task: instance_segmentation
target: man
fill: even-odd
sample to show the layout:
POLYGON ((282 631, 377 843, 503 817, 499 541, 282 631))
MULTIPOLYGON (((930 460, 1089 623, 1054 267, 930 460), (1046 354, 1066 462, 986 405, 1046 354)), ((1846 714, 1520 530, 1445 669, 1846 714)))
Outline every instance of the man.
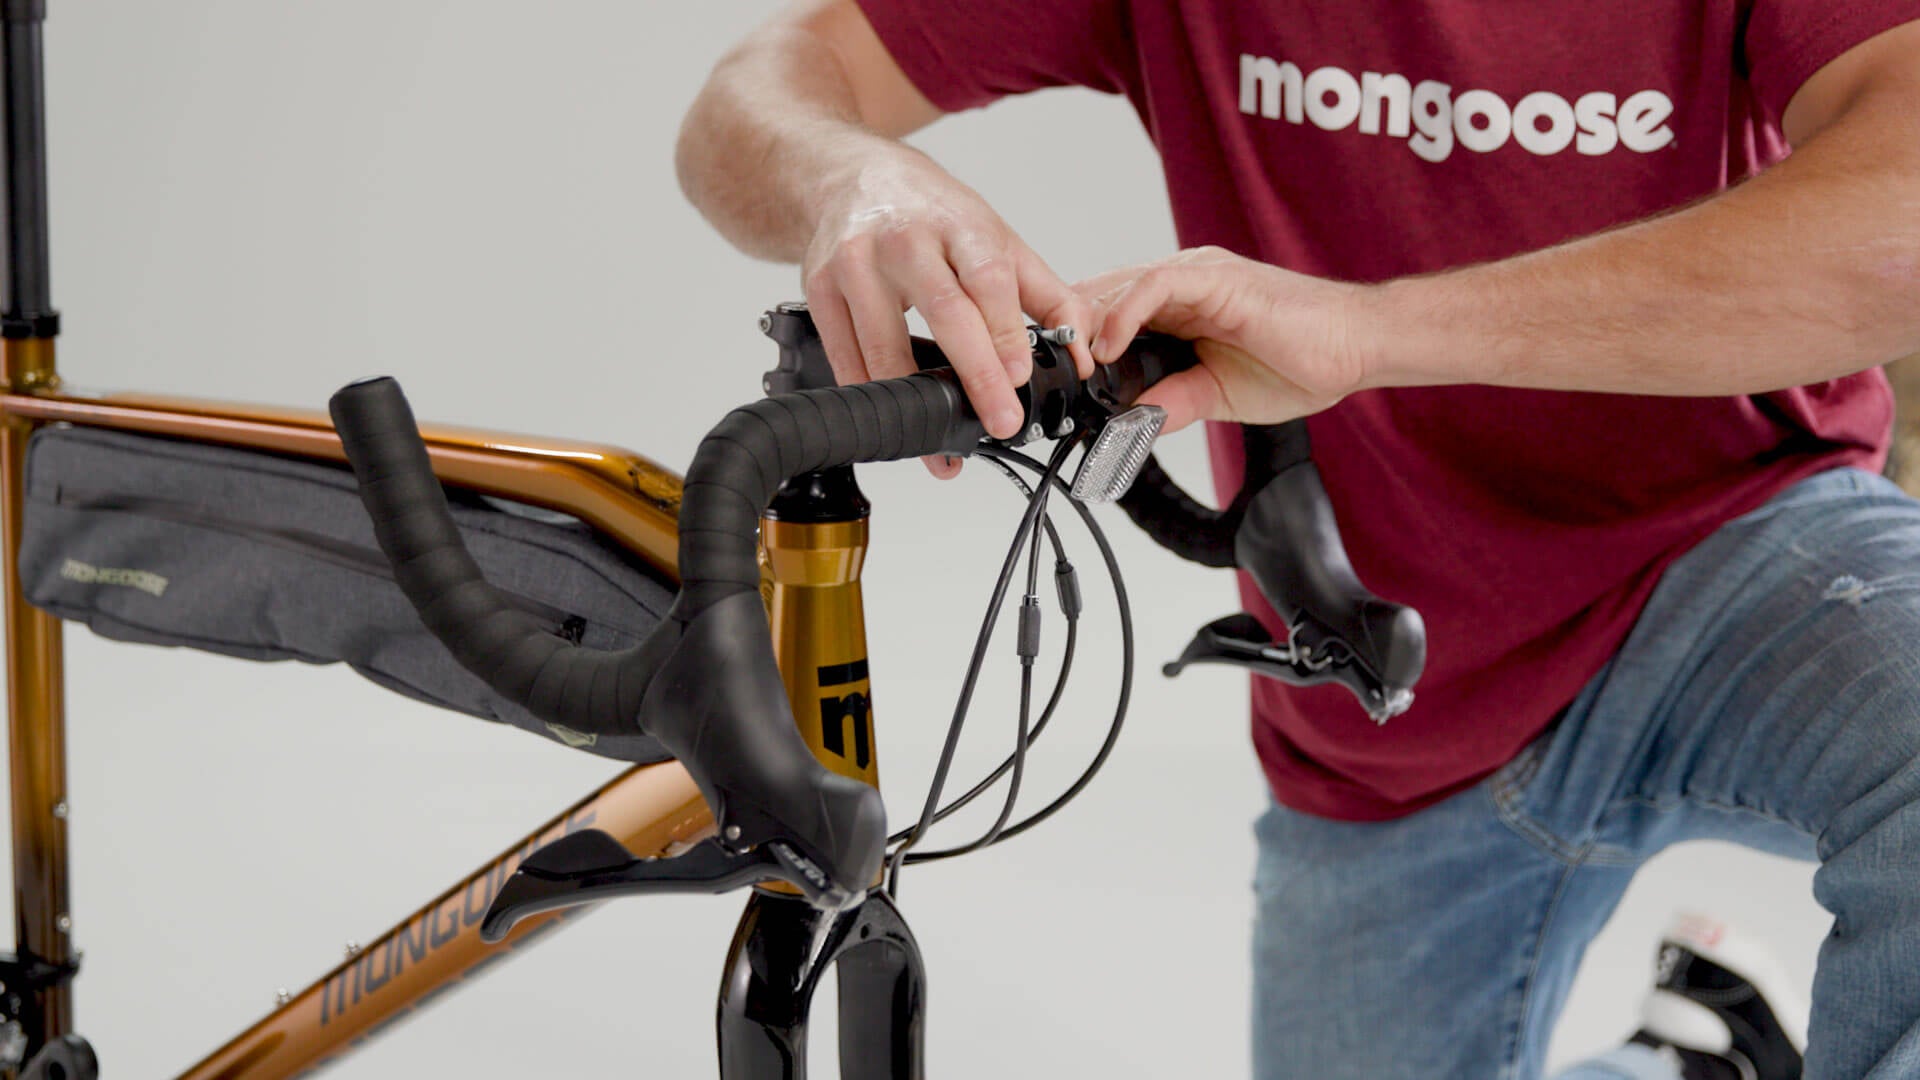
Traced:
MULTIPOLYGON (((1027 362, 1023 317, 1081 330, 1080 363, 1109 360, 1143 327, 1194 339, 1204 365, 1153 390, 1173 429, 1197 420, 1270 423, 1308 415, 1317 458, 1361 578, 1426 616, 1431 655, 1414 710, 1381 729, 1332 687, 1294 690, 1256 679, 1254 738, 1277 803, 1260 822, 1254 1064, 1262 1077, 1535 1075, 1579 956, 1642 860, 1673 841, 1711 836, 1822 861, 1815 892, 1837 919, 1820 957, 1805 1075, 1817 1078, 1920 1076, 1920 506, 1882 479, 1892 401, 1879 365, 1920 347, 1920 0, 1709 0, 1568 6, 1465 0, 1265 4, 1188 0, 818 0, 770 23, 721 62, 682 129, 682 186, 725 235, 750 253, 801 263, 805 291, 842 382, 909 372, 903 309, 920 310, 993 434, 1012 433, 1027 362), (1127 96, 1161 152, 1184 253, 1068 287, 964 184, 896 140, 942 115, 1034 88, 1071 83, 1127 96)), ((1740 1075, 1773 1034, 1703 1005, 1711 1043, 1682 1049, 1684 1016, 1592 1075, 1740 1075)), ((1238 439, 1210 432, 1220 490, 1238 485, 1238 439)), ((1249 609, 1276 620, 1242 580, 1249 609)))

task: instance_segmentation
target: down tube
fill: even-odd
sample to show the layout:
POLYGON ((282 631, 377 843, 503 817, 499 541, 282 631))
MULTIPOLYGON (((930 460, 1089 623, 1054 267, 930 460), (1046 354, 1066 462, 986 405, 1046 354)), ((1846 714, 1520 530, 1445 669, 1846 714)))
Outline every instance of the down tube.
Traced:
POLYGON ((276 1080, 304 1075, 355 1050, 439 996, 581 909, 527 919, 500 945, 487 946, 479 938, 479 919, 504 881, 535 850, 571 832, 593 827, 610 833, 636 855, 672 856, 712 832, 712 816, 690 777, 678 763, 668 762, 629 770, 553 819, 368 945, 270 1015, 183 1074, 181 1080, 276 1080))

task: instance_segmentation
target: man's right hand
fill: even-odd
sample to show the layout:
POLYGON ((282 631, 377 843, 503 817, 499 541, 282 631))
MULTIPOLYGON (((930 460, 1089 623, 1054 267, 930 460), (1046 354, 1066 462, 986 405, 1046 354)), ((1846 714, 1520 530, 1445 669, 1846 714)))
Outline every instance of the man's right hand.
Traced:
MULTIPOLYGON (((896 144, 883 147, 823 201, 826 211, 802 261, 804 292, 838 379, 843 384, 910 374, 915 370, 903 312, 917 309, 952 363, 989 434, 1004 438, 1019 433, 1023 413, 1013 390, 1032 374, 1027 316, 1046 327, 1073 325, 1079 334, 1071 349, 1083 376, 1092 372, 1092 359, 1085 343, 1092 330, 1090 304, 1057 276, 977 194, 925 157, 896 144)), ((958 466, 929 461, 936 474, 950 475, 958 466)))
MULTIPOLYGON (((805 295, 841 384, 913 373, 905 311, 917 309, 950 359, 989 434, 1002 438, 1017 434, 1022 415, 1013 389, 1028 379, 1031 355, 1026 336, 1027 316, 1045 326, 1072 325, 1079 333, 1072 354, 1083 375, 1091 373, 1092 308, 1048 267, 973 190, 897 139, 941 115, 902 72, 853 0, 814 0, 776 18, 723 59, 683 125, 679 157, 682 185, 698 207, 735 243, 754 254, 801 262, 805 295)), ((930 458, 935 475, 952 476, 958 464, 930 458)))

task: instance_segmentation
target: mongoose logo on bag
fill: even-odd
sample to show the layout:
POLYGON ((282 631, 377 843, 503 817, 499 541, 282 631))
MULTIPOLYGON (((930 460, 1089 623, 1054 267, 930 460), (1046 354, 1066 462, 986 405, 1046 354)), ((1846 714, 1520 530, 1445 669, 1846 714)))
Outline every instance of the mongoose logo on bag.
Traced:
POLYGON ((557 739, 570 748, 581 748, 594 746, 597 742, 598 734, 584 733, 562 725, 546 721, 545 726, 557 739))
POLYGON ((98 567, 70 558, 64 560, 59 576, 67 580, 89 584, 131 587, 158 597, 162 596, 169 584, 168 578, 151 572, 126 568, 98 567))
POLYGON ((1666 93, 1648 88, 1621 98, 1612 92, 1594 91, 1572 100, 1548 91, 1531 92, 1512 104, 1492 91, 1471 89, 1455 95, 1450 84, 1427 79, 1416 84, 1402 74, 1365 72, 1358 77, 1338 67, 1325 66, 1306 74, 1297 64, 1242 53, 1239 58, 1239 112, 1335 132, 1354 127, 1360 134, 1407 139, 1411 152, 1431 163, 1444 162, 1458 146, 1477 153, 1492 153, 1511 141, 1536 156, 1550 156, 1572 148, 1580 155, 1599 156, 1621 149, 1647 154, 1673 144, 1676 135, 1667 123, 1675 107, 1666 93))

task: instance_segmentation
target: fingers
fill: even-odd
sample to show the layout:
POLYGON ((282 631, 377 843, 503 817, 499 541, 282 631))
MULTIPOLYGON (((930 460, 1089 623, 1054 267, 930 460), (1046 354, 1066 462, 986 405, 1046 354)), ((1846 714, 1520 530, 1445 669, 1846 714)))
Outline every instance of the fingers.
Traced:
POLYGON ((1088 298, 1062 281, 1036 253, 1022 244, 1017 246, 1014 257, 1019 283, 1019 305, 1042 327, 1072 326, 1078 333, 1068 348, 1080 377, 1085 378, 1092 374, 1094 361, 1089 345, 1094 327, 1094 309, 1088 298))
POLYGON ((865 381, 869 378, 848 306, 831 274, 823 272, 809 275, 804 288, 808 307, 838 384, 847 385, 865 381))
POLYGON ((842 382, 903 376, 915 370, 902 312, 911 307, 919 311, 947 355, 989 434, 1004 438, 1018 432, 1023 415, 1004 356, 1017 357, 1016 373, 1023 382, 1031 362, 1010 261, 987 254, 988 245, 969 246, 960 272, 951 264, 948 248, 936 233, 902 227, 867 236, 858 244, 844 247, 819 271, 808 276, 810 306, 818 298, 830 308, 821 336, 842 382), (846 349, 858 358, 842 361, 834 350, 846 349), (845 319, 834 308, 835 300, 845 307, 845 319))
POLYGON ((974 303, 987 329, 992 346, 1012 386, 1022 385, 1031 377, 1032 353, 1027 337, 1027 324, 1021 308, 1016 263, 1006 251, 983 247, 963 240, 948 251, 949 262, 961 287, 974 303))
POLYGON ((1093 298, 1097 328, 1092 347, 1096 360, 1109 363, 1121 356, 1143 329, 1163 330, 1192 342, 1199 363, 1156 384, 1140 398, 1140 403, 1159 406, 1168 412, 1163 429, 1172 433, 1202 419, 1239 420, 1233 386, 1243 395, 1251 388, 1274 381, 1252 354, 1219 338, 1229 328, 1221 324, 1221 313, 1232 290, 1222 289, 1221 263, 1235 258, 1211 248, 1191 250, 1157 263, 1114 271, 1080 284, 1079 289, 1093 298))
POLYGON ((1192 343, 1199 364, 1158 383, 1140 400, 1167 410, 1166 430, 1174 431, 1201 419, 1267 424, 1279 423, 1326 409, 1362 384, 1353 364, 1339 356, 1341 290, 1351 288, 1260 264, 1219 248, 1196 248, 1147 266, 1112 272, 1080 284, 1076 290, 1092 299, 1096 329, 1092 344, 1094 359, 1105 364, 1119 358, 1143 330, 1161 331, 1192 343))
POLYGON ((1208 367, 1201 365, 1173 375, 1156 384, 1139 398, 1139 404, 1155 405, 1165 410, 1167 415, 1162 430, 1166 434, 1177 431, 1200 419, 1223 418, 1230 415, 1227 398, 1218 377, 1208 367))
POLYGON ((1010 438, 1020 430, 1024 414, 981 312, 961 286, 955 274, 943 257, 923 257, 904 269, 905 297, 926 321, 935 340, 939 342, 988 433, 997 438, 1010 438))
MULTIPOLYGON (((1089 305, 1090 317, 1097 320, 1103 316, 1106 307, 1121 289, 1146 270, 1146 266, 1134 265, 1109 270, 1076 283, 1072 288, 1089 305)), ((1090 328, 1089 342, 1092 336, 1091 330, 1098 330, 1097 325, 1090 328)))
MULTIPOLYGON (((1046 326, 1071 326, 1079 333, 1067 349, 1082 377, 1092 374, 1094 355, 1089 345, 1097 319, 1092 301, 1061 281, 1035 253, 1010 234, 961 233, 904 227, 870 230, 843 244, 806 277, 806 294, 835 374, 842 384, 908 375, 916 369, 903 314, 908 308, 918 310, 952 365, 989 435, 1006 439, 1019 433, 1024 413, 1014 389, 1031 378, 1032 351, 1027 328, 1027 313, 1046 326)), ((939 461, 928 466, 938 474, 950 475, 958 468, 939 461)))
POLYGON ((1184 299, 1183 287, 1194 274, 1185 267, 1164 264, 1143 269, 1124 284, 1106 293, 1097 306, 1096 318, 1099 324, 1092 344, 1093 358, 1102 363, 1110 362, 1119 356, 1138 333, 1155 318, 1184 299))
MULTIPOLYGON (((888 378, 911 373, 914 369, 907 329, 899 301, 885 283, 873 276, 850 275, 843 289, 836 275, 829 273, 810 278, 806 293, 811 313, 839 385, 849 385, 873 378, 888 378), (848 294, 858 298, 852 306, 843 297, 848 294)), ((930 473, 938 479, 951 479, 960 473, 960 459, 937 455, 921 459, 930 473)))
MULTIPOLYGON (((1031 250, 1016 242, 1011 260, 956 260, 958 281, 979 307, 1000 361, 1012 384, 1018 386, 1031 377, 1032 350, 1027 337, 1027 313, 1043 326, 1071 325, 1081 329, 1092 327, 1091 305, 1064 285, 1031 250)), ((932 455, 923 460, 930 473, 942 480, 960 475, 962 459, 932 455)), ((1083 333, 1069 348, 1083 377, 1092 371, 1092 358, 1083 333)))
POLYGON ((868 377, 876 379, 895 378, 915 373, 916 366, 912 358, 910 341, 901 298, 885 281, 871 273, 848 273, 841 282, 853 329, 868 377))

